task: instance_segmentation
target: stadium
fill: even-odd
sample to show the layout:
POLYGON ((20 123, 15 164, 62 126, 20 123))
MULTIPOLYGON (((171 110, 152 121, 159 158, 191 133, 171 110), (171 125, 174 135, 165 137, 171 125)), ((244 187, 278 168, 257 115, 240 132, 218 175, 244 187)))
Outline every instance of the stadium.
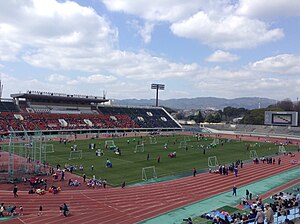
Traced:
POLYGON ((155 0, 1 0, 0 5, 0 223, 15 224, 99 223, 132 224, 281 224, 300 224, 300 75, 300 22, 300 0, 253 1, 249 0, 155 0))
MULTIPOLYGON (((1 199, 10 210, 3 211, 5 223, 35 223, 39 222, 54 223, 61 221, 68 223, 78 222, 83 223, 184 223, 188 222, 199 223, 212 223, 218 217, 225 217, 224 214, 243 214, 240 222, 247 217, 248 223, 254 222, 250 205, 262 203, 275 203, 273 195, 284 190, 286 195, 294 194, 300 182, 298 177, 300 156, 299 151, 300 140, 297 136, 297 127, 287 127, 281 122, 297 123, 297 116, 294 112, 285 114, 281 113, 273 115, 268 112, 265 117, 266 126, 204 124, 199 127, 183 127, 162 107, 132 107, 105 105, 109 100, 102 97, 64 94, 34 91, 28 91, 24 93, 11 94, 12 99, 3 99, 0 104, 1 121, 1 199), (68 207, 68 212, 59 214, 58 208, 65 203, 68 207), (232 186, 238 188, 238 197, 232 197, 232 186), (13 198, 10 190, 18 186, 17 197, 13 198), (36 216, 38 206, 43 206, 42 215, 36 216), (251 192, 250 199, 243 196, 246 190, 251 192), (280 126, 275 126, 279 119, 280 126), (22 205, 22 209, 14 207, 22 205)), ((294 219, 298 217, 297 207, 288 206, 274 216, 277 223, 283 222, 286 218, 294 219)), ((233 220, 233 215, 225 219, 233 220)))

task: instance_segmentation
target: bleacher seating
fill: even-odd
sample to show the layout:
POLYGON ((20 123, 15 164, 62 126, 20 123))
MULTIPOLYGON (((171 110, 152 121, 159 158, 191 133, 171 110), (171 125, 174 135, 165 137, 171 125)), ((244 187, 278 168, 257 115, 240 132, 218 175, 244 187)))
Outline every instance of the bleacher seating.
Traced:
POLYGON ((148 108, 126 107, 118 107, 104 106, 100 106, 102 107, 98 107, 100 114, 112 114, 116 115, 127 114, 136 124, 142 128, 180 128, 180 126, 161 108, 148 108))
POLYGON ((97 130, 106 129, 104 130, 115 129, 120 129, 124 130, 129 129, 180 129, 181 127, 166 111, 161 108, 129 107, 120 107, 104 106, 96 107, 96 105, 92 105, 58 104, 58 105, 48 102, 43 103, 20 101, 19 103, 19 107, 12 102, 0 102, 0 134, 5 134, 11 131, 23 132, 24 130, 28 131, 43 130, 41 131, 81 130, 89 129, 97 130))
POLYGON ((143 128, 177 128, 176 124, 167 114, 160 111, 152 111, 153 116, 149 117, 146 113, 149 109, 132 109, 132 114, 126 114, 129 110, 118 109, 114 108, 112 112, 108 109, 99 114, 69 114, 37 113, 13 112, 1 112, 0 121, 0 132, 3 134, 13 130, 16 131, 24 131, 24 129, 29 131, 40 130, 64 130, 87 129, 120 129, 143 128), (135 116, 143 116, 145 120, 139 121, 135 116), (166 118, 163 121, 160 117, 166 118), (89 120, 88 124, 85 120, 89 120))
POLYGON ((276 126, 254 125, 250 125, 238 124, 234 125, 228 124, 205 124, 204 126, 208 128, 219 130, 228 131, 232 131, 241 133, 266 134, 275 134, 294 135, 299 135, 300 133, 300 127, 296 127, 276 126))
POLYGON ((0 102, 0 111, 5 112, 19 112, 19 110, 17 106, 12 102, 7 102, 3 101, 5 102, 0 102))

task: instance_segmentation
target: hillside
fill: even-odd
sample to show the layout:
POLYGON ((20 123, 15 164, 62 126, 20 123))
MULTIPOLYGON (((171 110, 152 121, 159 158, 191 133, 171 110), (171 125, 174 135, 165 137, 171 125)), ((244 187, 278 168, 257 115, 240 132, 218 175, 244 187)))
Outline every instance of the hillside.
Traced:
MULTIPOLYGON (((276 100, 272 99, 255 97, 246 97, 231 99, 220 98, 214 97, 198 97, 196 98, 185 98, 175 99, 163 100, 159 100, 159 105, 176 109, 200 109, 198 108, 204 109, 209 108, 222 109, 225 107, 230 106, 238 108, 241 107, 248 109, 254 109, 259 107, 259 102, 261 108, 267 107, 272 104, 276 103, 276 100)), ((151 106, 155 105, 155 99, 125 99, 123 100, 114 100, 114 105, 137 106, 151 106)))

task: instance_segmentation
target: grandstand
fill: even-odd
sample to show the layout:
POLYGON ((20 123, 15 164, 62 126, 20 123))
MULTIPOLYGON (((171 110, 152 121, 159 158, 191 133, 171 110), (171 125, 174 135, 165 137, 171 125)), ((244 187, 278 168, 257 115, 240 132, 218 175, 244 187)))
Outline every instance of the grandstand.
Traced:
POLYGON ((20 133, 26 131, 29 133, 36 131, 41 131, 45 134, 55 134, 61 131, 76 133, 78 130, 81 133, 98 133, 116 131, 126 132, 131 131, 168 131, 181 130, 182 127, 175 121, 167 111, 160 107, 132 107, 108 106, 102 105, 109 100, 100 97, 94 96, 72 95, 33 91, 28 91, 24 93, 11 94, 13 100, 0 103, 0 133, 5 135, 11 132, 20 133))
POLYGON ((272 134, 287 135, 296 135, 296 136, 300 134, 300 127, 282 126, 274 126, 258 125, 254 125, 234 124, 204 124, 203 126, 210 129, 215 130, 229 132, 227 131, 236 133, 241 134, 245 133, 246 134, 268 135, 272 134))

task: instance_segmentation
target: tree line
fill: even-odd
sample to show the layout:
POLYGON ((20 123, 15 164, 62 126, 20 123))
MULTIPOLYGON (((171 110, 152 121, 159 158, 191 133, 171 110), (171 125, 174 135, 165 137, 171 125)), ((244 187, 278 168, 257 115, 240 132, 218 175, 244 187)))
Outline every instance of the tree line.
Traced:
MULTIPOLYGON (((264 121, 265 111, 294 111, 298 112, 298 125, 300 125, 300 102, 293 102, 289 99, 283 99, 285 100, 279 101, 275 104, 271 105, 266 108, 248 110, 244 108, 237 108, 229 106, 224 108, 223 110, 213 111, 206 114, 202 110, 197 110, 194 114, 187 117, 188 120, 193 120, 197 123, 205 122, 212 123, 227 122, 231 122, 235 118, 242 118, 238 123, 242 124, 263 125, 264 121)), ((181 120, 184 117, 181 113, 179 116, 181 120)))

